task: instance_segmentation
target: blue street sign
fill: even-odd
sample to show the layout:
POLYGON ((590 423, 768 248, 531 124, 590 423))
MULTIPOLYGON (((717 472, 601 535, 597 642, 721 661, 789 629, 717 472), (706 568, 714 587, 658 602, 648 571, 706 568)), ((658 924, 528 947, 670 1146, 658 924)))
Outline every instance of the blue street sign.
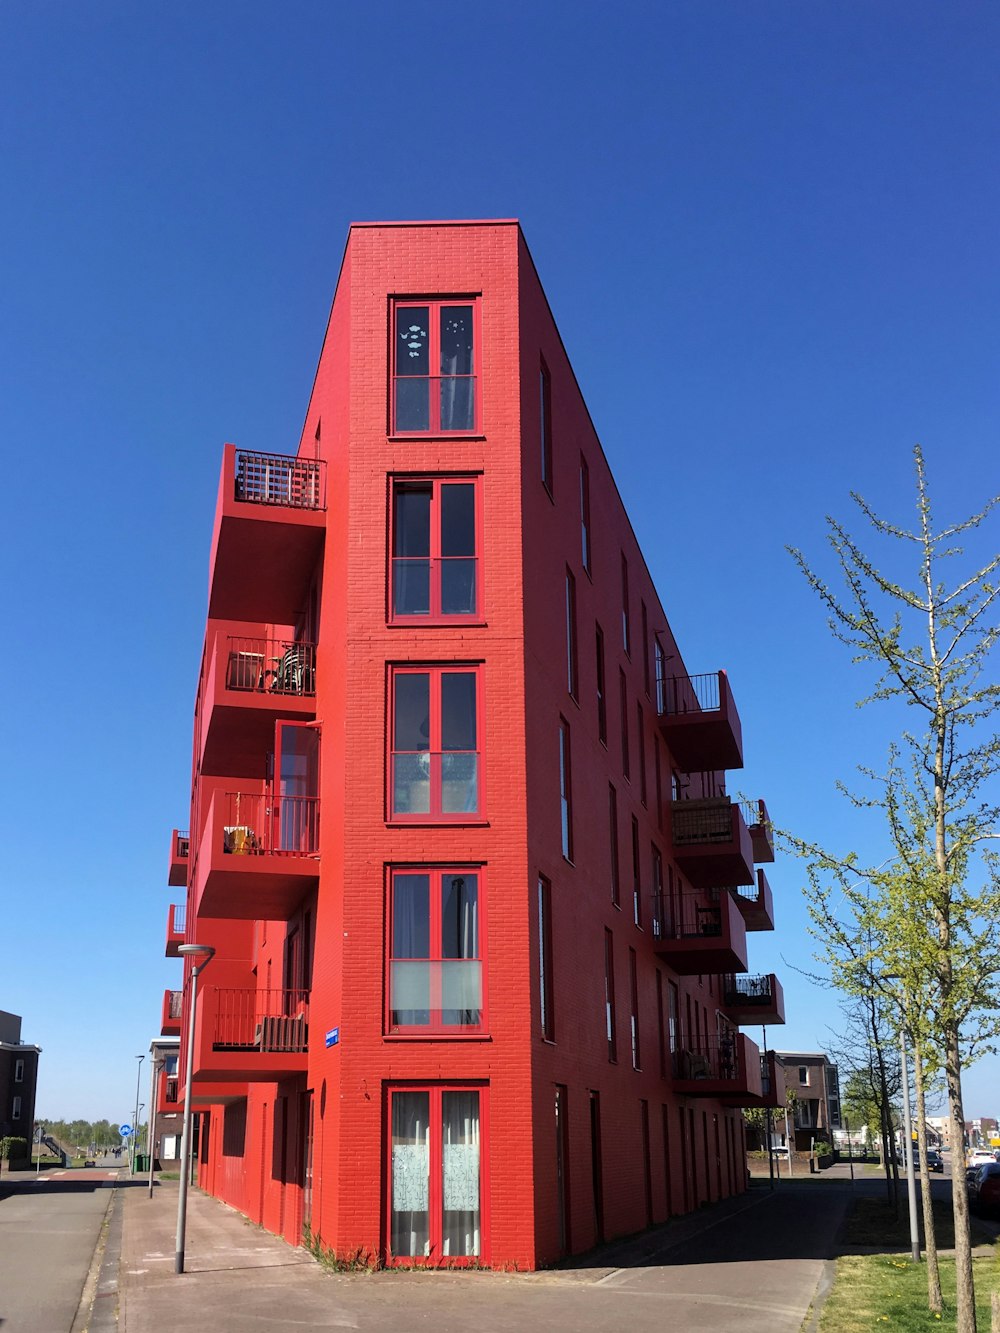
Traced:
POLYGON ((329 1048, 339 1043, 339 1026, 333 1028, 326 1032, 325 1037, 325 1046, 329 1048))
POLYGON ((128 1124, 124 1124, 120 1126, 119 1132, 122 1137, 128 1137, 132 1132, 132 1127, 128 1124))

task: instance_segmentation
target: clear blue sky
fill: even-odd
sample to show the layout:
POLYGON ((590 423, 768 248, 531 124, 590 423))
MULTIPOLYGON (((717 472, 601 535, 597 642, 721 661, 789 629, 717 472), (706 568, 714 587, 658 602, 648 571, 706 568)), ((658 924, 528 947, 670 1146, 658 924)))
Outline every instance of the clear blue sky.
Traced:
MULTIPOLYGON (((6 790, 2 808, 4 909, 0 1006, 25 1015, 25 1037, 43 1046, 40 1115, 131 1118, 136 1056, 158 1029, 161 989, 178 983, 179 965, 163 958, 169 829, 187 822, 192 707, 205 611, 210 528, 223 441, 276 452, 295 448, 350 219, 519 216, 572 360, 690 669, 728 668, 742 715, 748 766, 738 786, 766 799, 777 823, 879 860, 887 853, 833 790, 856 762, 880 763, 893 719, 853 705, 865 689, 783 549, 798 544, 823 562, 823 514, 847 515, 851 487, 900 520, 911 511, 911 447, 923 442, 941 516, 961 517, 997 486, 1000 8, 957 0, 662 0, 613 6, 580 0, 439 7, 426 3, 228 3, 11 0, 0 8, 0 409, 7 502, 1 541, 7 624, 6 790)), ((827 1047, 835 1002, 791 968, 810 965, 798 865, 773 866, 778 931, 753 938, 752 968, 782 975, 789 1020, 777 1046, 827 1047)), ((967 1114, 1000 1114, 996 1059, 968 1073, 967 1114)))

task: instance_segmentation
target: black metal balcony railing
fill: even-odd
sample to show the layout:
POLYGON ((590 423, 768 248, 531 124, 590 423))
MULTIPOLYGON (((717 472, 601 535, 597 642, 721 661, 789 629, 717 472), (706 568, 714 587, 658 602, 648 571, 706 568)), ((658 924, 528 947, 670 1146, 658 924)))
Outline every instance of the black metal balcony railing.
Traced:
POLYGON ((167 1078, 165 1086, 164 1100, 165 1104, 175 1104, 178 1100, 178 1090, 179 1082, 177 1077, 167 1078))
POLYGON ((448 376, 394 376, 393 433, 472 432, 476 427, 476 377, 472 375, 448 376))
POLYGON ((775 1001, 771 974, 753 976, 729 974, 723 980, 724 1003, 728 1006, 748 1007, 757 1005, 768 1008, 775 1001))
POLYGON ((325 510, 325 461, 283 455, 239 450, 236 454, 235 479, 235 497, 238 501, 312 510, 325 510))
POLYGON ((303 696, 315 695, 315 671, 316 649, 315 644, 278 639, 237 636, 227 636, 228 655, 226 675, 226 685, 229 690, 303 696))
POLYGON ((680 676, 662 677, 657 680, 657 702, 659 713, 667 716, 691 713, 717 711, 721 708, 719 673, 706 673, 693 676, 680 676))
POLYGON ((770 824, 763 800, 751 800, 741 799, 739 803, 744 820, 748 828, 760 827, 769 831, 770 824))
POLYGON ((726 798, 720 798, 710 803, 699 801, 676 801, 672 803, 672 833, 675 846, 729 843, 733 838, 732 805, 726 798))
POLYGON ((229 854, 242 855, 256 854, 315 855, 319 849, 319 799, 315 797, 238 793, 226 793, 224 800, 224 851, 229 854))
POLYGON ((190 850, 190 840, 188 830, 178 830, 176 836, 174 851, 175 860, 183 860, 188 858, 190 850))
POLYGON ((682 1080, 692 1080, 701 1079, 738 1082, 741 1078, 740 1060, 737 1037, 734 1033, 716 1039, 700 1049, 680 1049, 676 1063, 677 1077, 682 1080))
POLYGON ((771 1069, 771 1061, 768 1057, 768 1052, 761 1052, 760 1061, 762 1092, 763 1098, 769 1098, 772 1090, 771 1069))
POLYGON ((166 1009, 168 1018, 173 1019, 180 1019, 182 1015, 183 1005, 183 991, 170 991, 166 1009))
POLYGON ((186 929, 186 904, 172 904, 171 924, 173 932, 177 934, 184 934, 186 929))
POLYGON ((212 1044, 214 1050, 239 1050, 266 1053, 305 1053, 308 1048, 308 1022, 309 992, 305 990, 229 988, 215 988, 215 1014, 212 1044))
POLYGON ((722 910, 718 901, 718 890, 710 890, 705 893, 694 894, 686 893, 671 898, 663 893, 654 893, 652 911, 652 930, 654 939, 672 940, 714 937, 721 937, 723 929, 722 910))

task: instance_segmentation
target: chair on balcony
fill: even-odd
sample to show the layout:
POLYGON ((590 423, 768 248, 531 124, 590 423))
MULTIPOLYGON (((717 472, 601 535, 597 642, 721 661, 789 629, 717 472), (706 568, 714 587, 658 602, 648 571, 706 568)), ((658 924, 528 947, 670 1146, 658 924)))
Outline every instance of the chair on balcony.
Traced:
POLYGON ((313 691, 313 671, 311 655, 302 645, 292 645, 279 657, 272 659, 269 688, 272 692, 302 695, 313 691))

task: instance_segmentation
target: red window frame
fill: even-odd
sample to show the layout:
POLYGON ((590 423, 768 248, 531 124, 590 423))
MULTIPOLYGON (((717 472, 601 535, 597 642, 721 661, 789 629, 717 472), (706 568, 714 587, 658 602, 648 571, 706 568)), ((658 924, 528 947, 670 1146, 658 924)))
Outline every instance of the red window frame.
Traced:
POLYGON ((621 557, 622 622, 622 636, 623 648, 627 656, 631 659, 631 635, 630 612, 629 579, 628 561, 623 551, 621 557))
POLYGON ((631 1052, 633 1069, 639 1072, 642 1068, 638 1000, 637 959, 635 949, 630 947, 629 952, 630 1024, 631 1052))
POLYGON ((490 1140, 489 1085, 478 1082, 443 1083, 425 1081, 389 1084, 386 1088, 384 1115, 383 1153, 385 1162, 384 1225, 384 1253, 387 1266, 467 1267, 488 1266, 491 1259, 490 1232, 490 1140), (443 1200, 443 1140, 442 1107, 444 1094, 477 1092, 479 1103, 479 1197, 480 1239, 479 1253, 475 1255, 444 1255, 442 1247, 443 1200), (426 1255, 394 1254, 391 1247, 393 1191, 393 1096, 409 1093, 427 1093, 429 1100, 429 1120, 428 1223, 430 1253, 426 1255))
POLYGON ((485 877, 482 865, 436 865, 394 865, 388 868, 387 883, 386 942, 385 946, 386 968, 384 1031, 391 1036, 432 1036, 444 1034, 449 1037, 476 1036, 489 1032, 488 1007, 488 972, 486 954, 487 929, 485 877), (393 1024, 392 963, 402 961, 426 962, 432 965, 453 962, 479 962, 481 992, 478 1024, 447 1024, 433 1021, 433 1014, 443 1014, 441 969, 431 967, 429 982, 429 1021, 425 1024, 393 1024), (469 958, 446 958, 442 956, 442 877, 462 874, 475 875, 477 879, 476 919, 477 955, 469 958), (429 876, 429 947, 427 958, 405 958, 394 953, 396 899, 394 886, 396 877, 410 874, 429 876))
POLYGON ((613 932, 605 927, 605 1012, 609 1062, 617 1064, 617 1040, 613 940, 613 932))
POLYGON ((581 559, 583 567, 588 576, 592 576, 592 533, 590 508, 589 468, 585 456, 581 454, 580 463, 581 542, 581 559))
POLYGON ((408 663, 389 666, 388 695, 389 699, 386 808, 389 823, 426 824, 461 824, 485 822, 485 787, 482 739, 483 717, 483 663, 457 663, 439 664, 408 663), (472 751, 442 751, 442 679, 450 674, 475 676, 476 749, 472 751), (415 751, 394 751, 397 701, 397 683, 404 675, 429 675, 429 721, 427 746, 415 751), (448 811, 443 810, 443 757, 445 753, 472 755, 476 757, 476 810, 448 811), (429 807, 427 811, 396 810, 394 800, 397 756, 427 755, 429 807))
POLYGON ((620 908, 620 864, 617 791, 613 784, 609 782, 609 826, 610 848, 611 898, 613 906, 620 908))
POLYGON ((648 804, 648 798, 644 722, 644 714, 641 701, 637 700, 636 705, 637 739, 637 763, 639 771, 640 802, 645 808, 648 804))
POLYGON ((568 693, 576 701, 579 697, 579 683, 577 635, 576 590, 575 578, 571 570, 567 567, 566 572, 566 604, 565 608, 566 620, 567 684, 568 693))
POLYGON ((554 495, 553 470, 552 429, 551 378, 548 368, 544 360, 540 360, 539 375, 539 414, 541 477, 544 486, 551 499, 554 495))
POLYGON ((607 693, 605 663, 605 644, 603 631, 600 624, 595 624, 596 687, 597 703, 598 736, 601 744, 607 747, 607 693))
POLYGON ((634 814, 631 819, 632 858, 633 880, 633 906, 634 924, 642 930, 643 919, 641 879, 641 860, 639 822, 634 814))
POLYGON ((569 862, 573 862, 573 817, 571 743, 569 723, 560 716, 559 729, 559 771, 560 793, 560 827, 562 856, 569 862))
POLYGON ((539 969, 539 1014, 542 1038, 548 1041, 555 1042, 555 1016, 553 990, 553 953, 552 930, 551 885, 546 877, 539 875, 537 888, 538 924, 539 938, 538 947, 539 969))
POLYGON ((393 298, 389 317, 391 376, 389 403, 389 435, 403 437, 459 437, 482 434, 480 353, 481 345, 481 312, 479 296, 393 298), (472 424, 458 429, 444 429, 441 425, 440 397, 432 392, 429 382, 428 424, 425 429, 400 429, 397 422, 397 384, 404 379, 424 380, 459 379, 471 380, 473 397, 472 424), (464 307, 472 310, 473 351, 472 371, 469 375, 447 376, 440 373, 441 339, 441 310, 446 307, 464 307), (428 308, 428 374, 424 376, 408 376, 404 374, 405 364, 400 358, 400 348, 397 333, 397 314, 406 309, 428 308), (431 373, 436 366, 439 373, 431 373))
POLYGON ((483 606, 484 583, 483 574, 483 504, 481 475, 449 475, 438 476, 395 475, 390 478, 388 531, 388 623, 396 625, 464 624, 483 621, 484 617, 483 606), (429 609, 426 614, 400 613, 395 610, 396 570, 397 562, 407 558, 395 556, 396 502, 397 488, 427 486, 431 487, 429 550, 429 609), (442 555, 442 491, 450 485, 472 485, 474 489, 474 511, 475 533, 474 556, 461 558, 475 560, 475 606, 472 611, 446 614, 442 611, 442 575, 445 559, 442 555))
POLYGON ((627 781, 631 782, 628 724, 627 681, 624 669, 620 668, 620 687, 619 691, 620 699, 621 747, 622 769, 623 775, 627 781))

